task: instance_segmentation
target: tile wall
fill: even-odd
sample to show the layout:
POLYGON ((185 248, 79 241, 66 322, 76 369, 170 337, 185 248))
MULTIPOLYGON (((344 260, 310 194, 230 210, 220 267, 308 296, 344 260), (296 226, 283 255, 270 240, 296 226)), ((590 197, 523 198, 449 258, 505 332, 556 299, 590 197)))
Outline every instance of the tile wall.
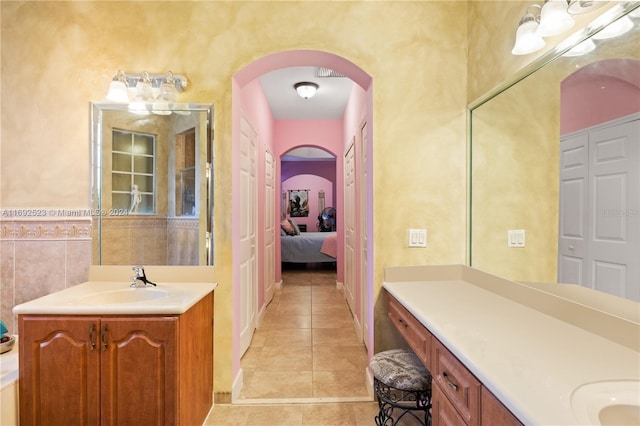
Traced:
POLYGON ((92 251, 92 229, 90 216, 80 216, 80 211, 67 211, 63 212, 32 209, 22 209, 14 211, 2 210, 0 220, 0 317, 6 323, 10 333, 17 334, 17 322, 12 311, 14 306, 42 296, 87 281, 92 251))

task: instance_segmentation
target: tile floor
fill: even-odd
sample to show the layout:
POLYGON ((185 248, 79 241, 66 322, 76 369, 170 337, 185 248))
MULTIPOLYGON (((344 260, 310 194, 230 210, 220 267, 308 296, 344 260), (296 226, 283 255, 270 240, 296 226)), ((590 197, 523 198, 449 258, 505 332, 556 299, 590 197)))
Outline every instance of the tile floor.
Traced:
POLYGON ((206 425, 364 425, 373 425, 378 406, 367 388, 366 371, 368 359, 365 347, 358 339, 343 293, 336 287, 336 270, 319 265, 311 268, 293 267, 282 271, 283 284, 267 308, 262 322, 254 335, 250 347, 241 360, 244 384, 239 401, 231 405, 215 405, 206 425))
MULTIPOLYGON (((282 270, 283 285, 266 309, 264 318, 241 362, 244 384, 239 400, 233 404, 215 405, 204 425, 229 426, 251 426, 255 425, 284 426, 311 425, 335 426, 339 425, 360 426, 374 426, 379 407, 369 392, 366 377, 368 359, 365 347, 358 339, 350 313, 341 290, 336 287, 336 271, 320 265, 310 268, 296 267, 282 270)), ((402 421, 402 425, 414 425, 413 421, 402 421)))

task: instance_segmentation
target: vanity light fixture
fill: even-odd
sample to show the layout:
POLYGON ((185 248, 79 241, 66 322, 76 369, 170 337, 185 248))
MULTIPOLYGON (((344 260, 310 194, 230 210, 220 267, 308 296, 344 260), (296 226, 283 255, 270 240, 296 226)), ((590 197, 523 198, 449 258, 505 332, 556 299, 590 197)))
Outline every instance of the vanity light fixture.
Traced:
POLYGON ((575 46, 563 54, 564 57, 572 57, 581 56, 589 53, 596 49, 596 45, 591 39, 587 39, 580 43, 575 46))
POLYGON ((567 0, 546 0, 540 12, 540 22, 537 30, 537 34, 542 37, 548 37, 561 34, 574 26, 575 22, 573 18, 567 11, 567 0))
POLYGON ((294 89, 297 91, 298 95, 305 99, 308 99, 314 96, 319 87, 318 84, 311 82, 299 82, 294 85, 294 89))
POLYGON ((188 80, 183 76, 174 74, 170 71, 164 74, 150 74, 146 71, 140 74, 126 73, 119 69, 109 87, 109 91, 106 98, 111 101, 121 103, 129 103, 129 110, 133 112, 144 114, 149 112, 149 106, 154 113, 167 115, 171 113, 171 106, 177 102, 177 94, 183 92, 188 86, 188 80))
POLYGON ((610 1, 604 0, 570 0, 567 11, 572 15, 577 15, 582 14, 589 13, 603 6, 610 1))
POLYGON ((521 19, 516 34, 516 39, 515 44, 512 50, 512 55, 526 55, 537 51, 545 47, 546 43, 541 36, 537 34, 537 32, 539 25, 539 18, 529 11, 533 8, 540 8, 540 5, 534 4, 527 9, 524 15, 521 19))
POLYGON ((593 39, 600 40, 608 39, 617 37, 626 33, 633 28, 634 25, 632 20, 628 16, 624 16, 611 23, 601 30, 592 36, 593 39))
POLYGON ((119 69, 111 82, 109 87, 109 91, 107 95, 107 99, 111 101, 121 103, 125 103, 129 102, 128 89, 128 85, 126 77, 124 73, 119 69))

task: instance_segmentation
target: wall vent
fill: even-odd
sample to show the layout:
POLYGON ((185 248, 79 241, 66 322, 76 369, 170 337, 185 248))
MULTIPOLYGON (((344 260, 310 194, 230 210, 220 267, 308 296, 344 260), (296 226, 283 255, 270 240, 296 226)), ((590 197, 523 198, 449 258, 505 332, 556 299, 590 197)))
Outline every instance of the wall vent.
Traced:
POLYGON ((331 69, 324 67, 318 67, 316 70, 316 77, 346 77, 346 76, 331 69))

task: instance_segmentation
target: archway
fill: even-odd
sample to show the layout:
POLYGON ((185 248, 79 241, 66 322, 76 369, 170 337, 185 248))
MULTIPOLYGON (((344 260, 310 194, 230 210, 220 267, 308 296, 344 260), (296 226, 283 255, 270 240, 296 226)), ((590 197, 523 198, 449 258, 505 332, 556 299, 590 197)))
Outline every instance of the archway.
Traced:
MULTIPOLYGON (((343 156, 348 145, 353 144, 358 154, 366 144, 366 161, 356 156, 357 170, 366 170, 366 182, 357 182, 356 188, 366 188, 366 198, 356 191, 353 196, 354 205, 357 209, 356 219, 362 213, 363 220, 358 220, 358 253, 366 253, 367 260, 358 258, 354 260, 358 285, 358 304, 353 315, 359 324, 366 324, 362 337, 371 353, 373 338, 372 266, 373 251, 371 246, 372 220, 372 142, 372 79, 368 74, 347 59, 326 52, 306 50, 296 50, 272 54, 257 60, 234 75, 232 83, 232 137, 233 179, 232 211, 240 211, 243 207, 243 201, 257 192, 256 222, 258 234, 255 238, 255 259, 262 259, 261 244, 266 239, 260 233, 279 217, 264 209, 266 200, 262 196, 261 179, 264 174, 265 157, 278 158, 292 147, 275 145, 274 140, 278 124, 270 115, 258 79, 261 75, 280 68, 302 66, 315 66, 329 68, 351 79, 355 84, 350 103, 340 128, 341 138, 344 142, 341 152, 336 152, 337 162, 336 185, 341 188, 343 179, 343 156), (258 183, 256 188, 246 188, 239 168, 243 134, 241 127, 244 120, 257 130, 257 165, 255 169, 258 183), (367 127, 366 140, 360 141, 363 127, 367 127), (367 241, 367 247, 361 247, 362 241, 367 241), (370 265, 363 269, 360 265, 370 265)), ((240 359, 243 350, 239 338, 241 331, 256 325, 245 327, 243 315, 247 312, 245 304, 255 302, 258 312, 264 305, 264 265, 257 262, 254 271, 255 281, 250 283, 252 272, 242 268, 242 249, 239 243, 245 229, 235 216, 232 223, 233 257, 233 367, 234 381, 232 399, 236 398, 242 385, 242 372, 240 366, 240 359)), ((280 182, 280 168, 275 170, 275 181, 280 182)), ((339 210, 342 206, 343 200, 338 196, 336 202, 339 210)), ((342 240, 340 227, 338 231, 339 251, 342 240)), ((278 192, 278 201, 274 200, 274 205, 278 206, 280 196, 278 192)))

